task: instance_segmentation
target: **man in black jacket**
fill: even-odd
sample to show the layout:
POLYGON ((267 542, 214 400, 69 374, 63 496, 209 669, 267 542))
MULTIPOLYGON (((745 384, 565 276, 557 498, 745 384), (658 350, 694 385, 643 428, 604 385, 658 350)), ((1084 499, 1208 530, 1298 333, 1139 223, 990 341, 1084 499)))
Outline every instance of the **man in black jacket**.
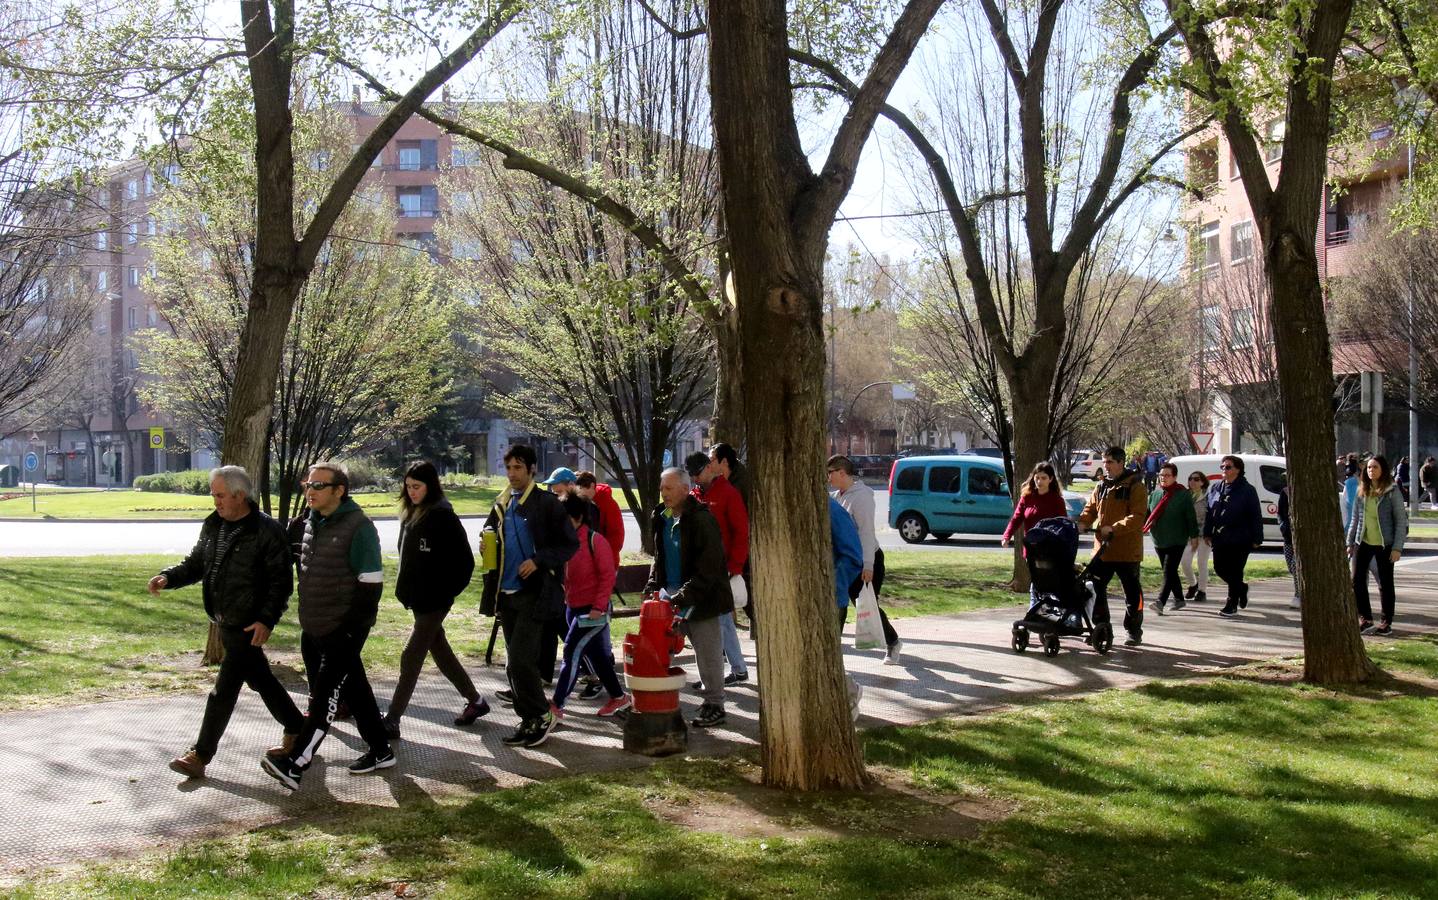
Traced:
POLYGON ((210 762, 231 717, 242 686, 247 683, 260 697, 284 730, 285 744, 291 744, 305 722, 294 701, 272 672, 262 648, 284 612, 293 587, 290 553, 284 527, 261 511, 250 497, 252 484, 244 468, 226 465, 211 472, 210 487, 216 510, 203 522, 198 542, 184 560, 150 579, 148 589, 152 594, 201 582, 204 607, 211 621, 217 625, 225 653, 207 702, 199 736, 192 748, 169 763, 170 769, 194 779, 204 777, 206 765, 210 762))
POLYGON ((521 721, 515 733, 502 740, 510 746, 535 747, 543 743, 558 723, 545 694, 541 678, 542 642, 546 623, 564 611, 564 566, 579 548, 577 534, 558 497, 535 484, 536 454, 528 445, 513 445, 504 458, 509 486, 496 499, 482 530, 495 533, 498 544, 497 567, 484 575, 480 612, 498 616, 506 644, 506 667, 514 708, 521 721))
POLYGON ((689 476, 683 469, 669 468, 661 474, 660 489, 663 504, 654 510, 651 519, 654 536, 655 555, 645 593, 654 593, 664 588, 693 646, 701 680, 703 702, 691 725, 702 728, 713 727, 725 722, 724 658, 720 617, 734 610, 724 546, 718 522, 705 504, 691 495, 689 476))

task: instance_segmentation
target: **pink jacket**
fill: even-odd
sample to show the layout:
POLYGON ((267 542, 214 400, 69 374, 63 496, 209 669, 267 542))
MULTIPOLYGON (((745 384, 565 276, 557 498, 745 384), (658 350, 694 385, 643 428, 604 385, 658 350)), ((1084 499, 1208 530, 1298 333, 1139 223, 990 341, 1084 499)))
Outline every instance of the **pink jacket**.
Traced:
POLYGON ((1027 493, 1020 497, 1013 514, 1003 535, 1004 540, 1011 538, 1019 525, 1026 531, 1032 529, 1038 522, 1048 518, 1068 516, 1067 507, 1062 494, 1052 487, 1044 494, 1027 493))
POLYGON ((611 547, 603 535, 592 531, 586 524, 578 528, 579 549, 568 562, 565 577, 566 604, 571 608, 591 607, 607 611, 615 583, 617 571, 611 547))

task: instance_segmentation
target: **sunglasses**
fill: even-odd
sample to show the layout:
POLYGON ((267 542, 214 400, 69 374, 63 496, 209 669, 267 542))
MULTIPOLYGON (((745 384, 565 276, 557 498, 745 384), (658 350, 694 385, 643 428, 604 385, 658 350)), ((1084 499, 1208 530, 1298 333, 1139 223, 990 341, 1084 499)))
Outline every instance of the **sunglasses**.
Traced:
POLYGON ((309 489, 318 491, 323 489, 335 487, 337 483, 327 482, 309 481, 311 482, 302 482, 300 485, 302 489, 309 489))
POLYGON ((1225 464, 1220 466, 1220 470, 1233 470, 1237 468, 1232 465, 1225 464))

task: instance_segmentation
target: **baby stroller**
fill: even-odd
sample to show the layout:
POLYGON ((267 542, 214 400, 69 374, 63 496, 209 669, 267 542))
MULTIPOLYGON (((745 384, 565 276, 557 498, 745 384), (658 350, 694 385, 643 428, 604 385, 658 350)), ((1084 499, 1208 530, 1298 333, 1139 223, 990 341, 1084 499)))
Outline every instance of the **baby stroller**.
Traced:
POLYGON ((1108 620, 1095 625, 1092 620, 1098 592, 1086 576, 1089 566, 1101 558, 1107 542, 1102 543, 1087 564, 1077 570, 1075 563, 1079 544, 1077 525, 1068 518, 1056 517, 1043 520, 1025 534, 1026 559, 1036 598, 1024 618, 1015 621, 1012 627, 1012 647, 1016 653, 1027 649, 1031 634, 1039 636, 1045 655, 1053 658, 1060 652, 1060 637, 1086 635, 1088 643, 1101 654, 1108 654, 1113 642, 1113 629, 1108 620))

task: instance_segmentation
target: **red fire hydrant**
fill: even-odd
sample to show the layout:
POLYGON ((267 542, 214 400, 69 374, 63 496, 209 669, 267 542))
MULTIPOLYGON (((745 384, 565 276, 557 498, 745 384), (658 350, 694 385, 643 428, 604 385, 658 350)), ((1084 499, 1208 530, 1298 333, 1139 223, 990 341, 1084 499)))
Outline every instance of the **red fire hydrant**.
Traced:
POLYGON ((674 608, 668 600, 654 597, 644 601, 641 607, 639 632, 626 635, 624 642, 624 671, 628 688, 633 698, 633 706, 624 724, 624 750, 645 755, 660 756, 684 751, 687 747, 687 729, 679 708, 679 691, 684 685, 686 676, 683 668, 672 665, 673 656, 684 649, 684 637, 674 629, 674 608))

